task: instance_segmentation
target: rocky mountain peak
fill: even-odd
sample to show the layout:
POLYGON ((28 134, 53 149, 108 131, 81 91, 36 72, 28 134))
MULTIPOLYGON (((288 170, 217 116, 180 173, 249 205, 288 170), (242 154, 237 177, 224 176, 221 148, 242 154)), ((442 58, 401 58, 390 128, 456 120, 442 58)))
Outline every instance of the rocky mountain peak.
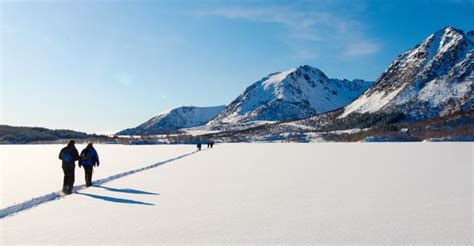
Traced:
POLYGON ((466 33, 453 27, 445 27, 432 34, 418 45, 397 57, 379 78, 373 87, 368 90, 359 98, 345 108, 342 118, 354 113, 366 113, 384 111, 402 112, 417 118, 428 117, 434 115, 442 115, 459 109, 466 104, 472 91, 474 64, 474 47, 473 43, 466 33))

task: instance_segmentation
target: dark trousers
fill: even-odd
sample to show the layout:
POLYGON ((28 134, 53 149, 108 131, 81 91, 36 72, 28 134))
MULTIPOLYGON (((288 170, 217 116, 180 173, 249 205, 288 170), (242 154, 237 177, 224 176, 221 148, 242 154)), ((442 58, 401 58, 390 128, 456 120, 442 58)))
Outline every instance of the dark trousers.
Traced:
POLYGON ((92 165, 84 165, 85 177, 86 186, 90 186, 92 185, 92 181, 93 167, 92 165))
POLYGON ((63 186, 63 191, 66 192, 72 192, 73 184, 74 186, 75 176, 75 165, 73 164, 63 164, 62 167, 64 173, 63 186))

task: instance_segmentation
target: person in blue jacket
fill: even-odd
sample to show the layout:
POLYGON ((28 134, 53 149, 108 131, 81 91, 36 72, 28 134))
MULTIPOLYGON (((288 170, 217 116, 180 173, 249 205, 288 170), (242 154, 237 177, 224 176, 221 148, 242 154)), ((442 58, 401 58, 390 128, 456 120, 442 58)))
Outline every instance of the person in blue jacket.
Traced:
POLYGON ((79 163, 79 167, 84 167, 85 175, 86 187, 88 187, 92 185, 92 179, 93 167, 96 166, 98 167, 100 165, 99 158, 98 154, 94 147, 92 143, 88 143, 85 149, 82 150, 80 156, 79 163))

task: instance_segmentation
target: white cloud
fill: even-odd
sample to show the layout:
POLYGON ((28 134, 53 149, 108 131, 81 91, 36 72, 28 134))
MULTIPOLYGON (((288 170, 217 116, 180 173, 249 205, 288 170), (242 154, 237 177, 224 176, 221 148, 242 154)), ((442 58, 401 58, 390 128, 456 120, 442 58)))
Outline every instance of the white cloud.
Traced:
POLYGON ((307 49, 306 47, 292 47, 294 53, 293 57, 299 59, 305 60, 309 60, 313 59, 317 57, 317 52, 314 50, 307 49))
POLYGON ((362 41, 359 41, 348 44, 346 47, 343 54, 347 57, 353 57, 370 54, 376 53, 380 48, 380 46, 379 45, 372 42, 362 41))
POLYGON ((320 41, 324 41, 324 38, 313 33, 308 33, 303 32, 299 33, 291 33, 287 36, 291 39, 298 40, 312 41, 316 42, 320 41))
POLYGON ((328 10, 320 10, 304 6, 289 5, 283 6, 278 6, 226 7, 216 8, 202 12, 201 15, 210 15, 219 16, 232 19, 241 19, 250 21, 272 23, 282 26, 286 32, 284 36, 290 48, 294 50, 296 54, 303 54, 301 58, 312 59, 315 55, 309 54, 310 47, 332 46, 339 51, 339 56, 350 59, 375 53, 379 50, 379 45, 375 42, 367 37, 363 31, 363 25, 357 21, 334 13, 328 10))

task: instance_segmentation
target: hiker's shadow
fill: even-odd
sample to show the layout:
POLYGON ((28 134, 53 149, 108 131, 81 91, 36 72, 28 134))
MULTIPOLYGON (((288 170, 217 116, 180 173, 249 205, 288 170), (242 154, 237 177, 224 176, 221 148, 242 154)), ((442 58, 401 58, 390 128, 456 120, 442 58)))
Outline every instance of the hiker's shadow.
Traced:
MULTIPOLYGON (((135 200, 122 198, 113 197, 87 193, 81 192, 76 192, 76 194, 87 196, 93 198, 111 202, 120 203, 130 204, 143 205, 147 205, 152 206, 155 204, 135 200)), ((100 186, 95 186, 95 187, 104 189, 108 191, 126 193, 131 194, 152 195, 158 195, 160 194, 149 192, 128 188, 122 189, 114 188, 98 185, 100 186)))
POLYGON ((135 189, 126 188, 118 189, 120 188, 115 188, 104 186, 99 185, 97 186, 93 186, 95 187, 104 189, 108 191, 125 193, 134 194, 151 195, 159 195, 159 194, 151 192, 144 191, 135 189))
POLYGON ((128 199, 112 197, 99 195, 92 194, 80 192, 76 192, 76 194, 87 196, 93 198, 111 202, 120 203, 130 204, 145 205, 153 206, 155 204, 144 202, 128 199))

